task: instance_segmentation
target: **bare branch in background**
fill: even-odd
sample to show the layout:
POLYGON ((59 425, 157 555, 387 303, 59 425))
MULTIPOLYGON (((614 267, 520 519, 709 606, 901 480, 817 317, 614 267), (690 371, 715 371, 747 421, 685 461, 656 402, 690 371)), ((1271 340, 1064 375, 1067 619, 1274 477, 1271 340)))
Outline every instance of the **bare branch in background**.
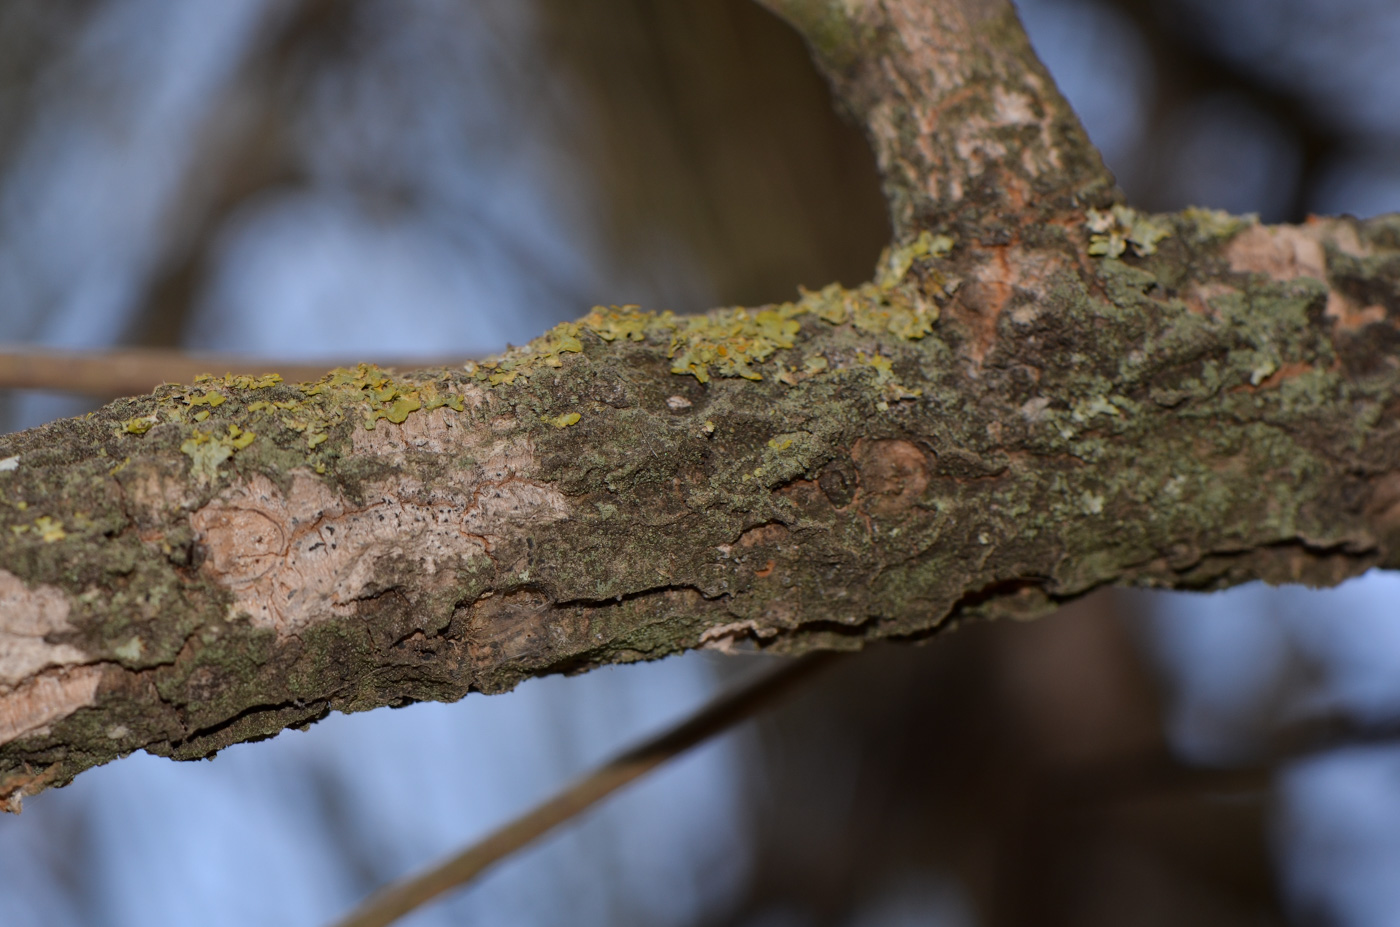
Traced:
MULTIPOLYGON (((149 348, 118 349, 107 351, 56 350, 29 346, 0 346, 0 389, 30 389, 72 393, 104 399, 145 394, 163 384, 192 383, 198 375, 259 375, 276 372, 288 383, 316 380, 333 367, 353 366, 357 362, 344 359, 291 363, 274 360, 149 348)), ((381 359, 380 366, 390 369, 409 370, 460 365, 461 359, 424 358, 395 360, 381 359)))
POLYGON ((573 819, 621 787, 641 777, 667 761, 763 711, 831 662, 837 654, 819 652, 797 659, 718 697, 686 720, 627 751, 589 773, 544 802, 496 830, 467 849, 432 868, 379 891, 335 926, 340 927, 384 927, 446 892, 467 884, 483 871, 557 827, 573 819))

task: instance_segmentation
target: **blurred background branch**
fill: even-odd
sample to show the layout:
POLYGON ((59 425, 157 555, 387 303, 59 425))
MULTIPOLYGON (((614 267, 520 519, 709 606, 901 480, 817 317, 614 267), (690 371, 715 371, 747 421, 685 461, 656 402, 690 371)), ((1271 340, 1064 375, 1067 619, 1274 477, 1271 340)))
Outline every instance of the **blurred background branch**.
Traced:
MULTIPOLYGON (((201 374, 222 375, 226 373, 257 375, 276 371, 289 383, 313 381, 332 368, 353 365, 364 360, 345 358, 300 363, 155 348, 138 348, 104 351, 76 351, 0 345, 0 389, 23 389, 76 394, 103 400, 147 393, 163 383, 188 383, 201 374)), ((463 358, 421 358, 410 360, 380 360, 378 366, 400 370, 461 365, 463 358)))

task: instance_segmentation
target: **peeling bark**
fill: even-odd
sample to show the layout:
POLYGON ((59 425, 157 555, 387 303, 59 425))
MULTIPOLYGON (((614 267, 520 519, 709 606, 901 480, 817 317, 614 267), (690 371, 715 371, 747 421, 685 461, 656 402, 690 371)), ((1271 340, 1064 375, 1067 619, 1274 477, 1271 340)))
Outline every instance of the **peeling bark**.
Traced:
POLYGON ((1207 210, 1147 217, 1115 204, 1112 182, 1002 2, 991 0, 772 1, 805 33, 844 100, 869 128, 893 203, 897 237, 868 285, 808 293, 792 303, 686 319, 602 309, 485 365, 397 376, 366 367, 295 386, 273 378, 225 377, 118 401, 91 415, 0 438, 0 796, 14 810, 21 798, 135 749, 187 759, 344 711, 505 690, 531 676, 659 657, 691 647, 853 648, 878 638, 919 639, 969 617, 1038 615, 1105 583, 1212 589, 1253 579, 1330 584, 1374 566, 1400 566, 1400 217, 1270 228, 1207 210))

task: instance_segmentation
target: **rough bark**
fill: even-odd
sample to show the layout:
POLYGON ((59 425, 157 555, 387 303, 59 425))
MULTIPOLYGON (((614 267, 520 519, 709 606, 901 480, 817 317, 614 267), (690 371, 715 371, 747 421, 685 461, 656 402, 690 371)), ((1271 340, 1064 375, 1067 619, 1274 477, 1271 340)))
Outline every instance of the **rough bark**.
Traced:
POLYGON ((1400 218, 1273 227, 1202 210, 1149 218, 1113 203, 1113 183, 1022 36, 1009 5, 989 0, 774 1, 807 36, 846 104, 866 124, 884 172, 897 233, 872 282, 848 291, 833 285, 788 304, 683 318, 604 308, 485 365, 400 376, 362 367, 304 385, 230 376, 118 401, 91 415, 0 438, 0 793, 8 804, 134 749, 187 759, 344 711, 508 689, 523 678, 707 647, 852 648, 877 638, 918 639, 971 616, 1034 616, 1108 582, 1204 589, 1255 579, 1330 584, 1374 566, 1400 566, 1400 429, 1395 425, 1400 361, 1400 218))

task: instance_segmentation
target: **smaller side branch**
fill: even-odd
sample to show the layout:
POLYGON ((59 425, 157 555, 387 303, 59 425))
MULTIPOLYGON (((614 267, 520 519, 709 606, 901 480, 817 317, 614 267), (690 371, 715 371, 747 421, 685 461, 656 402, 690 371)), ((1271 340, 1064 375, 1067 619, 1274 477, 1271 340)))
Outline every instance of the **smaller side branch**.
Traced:
POLYGON ((1101 207, 1118 200, 1115 183, 1077 118, 1033 50, 1009 0, 759 0, 802 32, 843 104, 866 130, 881 169, 897 240, 909 239, 923 229, 997 227, 1008 215, 1047 221, 1088 206, 1101 207))

